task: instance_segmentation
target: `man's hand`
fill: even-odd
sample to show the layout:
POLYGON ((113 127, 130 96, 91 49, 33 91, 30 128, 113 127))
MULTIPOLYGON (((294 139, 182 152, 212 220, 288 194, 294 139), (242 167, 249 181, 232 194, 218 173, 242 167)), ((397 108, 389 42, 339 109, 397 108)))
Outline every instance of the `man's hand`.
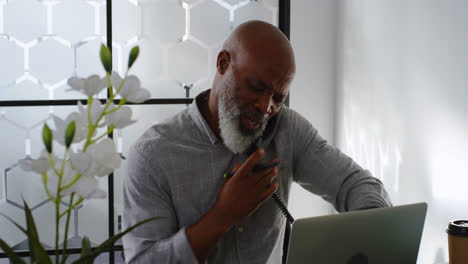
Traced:
POLYGON ((278 175, 278 167, 262 169, 264 170, 253 171, 254 167, 264 157, 264 150, 260 149, 255 152, 241 165, 236 165, 233 171, 237 170, 233 176, 225 182, 220 191, 213 207, 195 224, 187 228, 187 236, 195 255, 200 262, 204 261, 219 240, 230 227, 245 217, 251 214, 269 197, 277 190, 278 186, 277 182, 272 183, 273 179, 278 175))
POLYGON ((260 205, 264 201, 274 193, 278 187, 278 183, 272 182, 278 173, 278 168, 276 167, 255 171, 253 171, 254 167, 264 157, 264 151, 259 149, 250 156, 242 165, 238 164, 234 167, 235 173, 232 178, 226 181, 223 186, 212 209, 220 215, 220 220, 231 226, 247 216, 253 213, 260 205))

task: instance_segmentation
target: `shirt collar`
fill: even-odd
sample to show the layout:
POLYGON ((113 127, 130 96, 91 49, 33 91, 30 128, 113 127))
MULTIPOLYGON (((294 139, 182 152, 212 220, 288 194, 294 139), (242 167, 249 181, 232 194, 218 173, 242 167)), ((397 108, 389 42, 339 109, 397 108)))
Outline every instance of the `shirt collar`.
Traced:
POLYGON ((202 115, 199 108, 198 104, 203 101, 208 100, 210 93, 211 89, 209 89, 205 91, 196 96, 189 108, 189 113, 196 126, 208 136, 212 144, 216 144, 219 140, 210 127, 202 115))

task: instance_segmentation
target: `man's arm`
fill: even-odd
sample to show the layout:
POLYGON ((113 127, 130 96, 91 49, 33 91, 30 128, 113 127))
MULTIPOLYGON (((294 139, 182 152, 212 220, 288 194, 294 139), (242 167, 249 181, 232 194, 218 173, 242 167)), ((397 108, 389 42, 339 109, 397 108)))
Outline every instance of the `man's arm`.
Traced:
POLYGON ((124 236, 124 248, 128 263, 190 263, 203 262, 230 227, 257 209, 261 203, 273 194, 278 186, 277 182, 270 184, 279 171, 276 167, 257 171, 251 173, 252 169, 264 155, 264 150, 259 150, 251 155, 247 161, 242 164, 232 178, 226 181, 220 191, 213 207, 198 221, 189 227, 182 227, 179 231, 176 217, 169 194, 167 193, 168 187, 161 177, 153 177, 160 172, 157 167, 151 167, 137 148, 132 148, 128 162, 128 175, 124 184, 124 225, 127 227, 145 219, 156 216, 162 218, 147 223, 124 236))
POLYGON ((336 210, 340 212, 382 207, 391 206, 391 203, 387 193, 382 183, 379 179, 373 177, 368 171, 363 169, 349 157, 336 148, 328 144, 325 140, 321 138, 317 131, 308 121, 298 114, 294 113, 292 116, 295 125, 294 148, 295 166, 294 180, 306 189, 321 196, 326 200, 333 204, 336 210))
POLYGON ((178 228, 176 215, 172 204, 168 186, 162 179, 161 172, 157 166, 151 166, 145 154, 144 143, 131 148, 128 158, 128 176, 124 179, 123 202, 123 220, 124 228, 127 228, 143 220, 153 217, 161 217, 156 220, 148 222, 137 228, 123 237, 123 244, 127 263, 196 263, 197 261, 189 242, 186 233, 186 227, 178 228), (154 176, 159 174, 159 178, 154 176))

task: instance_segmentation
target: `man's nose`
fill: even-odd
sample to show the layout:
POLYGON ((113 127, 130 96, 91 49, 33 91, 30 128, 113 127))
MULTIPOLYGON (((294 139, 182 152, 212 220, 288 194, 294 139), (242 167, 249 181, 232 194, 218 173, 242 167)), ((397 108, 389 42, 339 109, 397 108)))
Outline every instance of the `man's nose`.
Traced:
POLYGON ((258 100, 257 101, 257 106, 258 110, 260 110, 263 115, 269 115, 272 113, 274 105, 274 101, 272 96, 270 95, 264 95, 258 100))

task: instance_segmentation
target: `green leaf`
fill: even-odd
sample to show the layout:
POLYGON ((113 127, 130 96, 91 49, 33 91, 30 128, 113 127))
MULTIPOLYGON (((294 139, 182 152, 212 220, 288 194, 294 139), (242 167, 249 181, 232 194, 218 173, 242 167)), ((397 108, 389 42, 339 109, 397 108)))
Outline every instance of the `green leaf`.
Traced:
MULTIPOLYGON (((82 240, 82 248, 81 257, 84 257, 91 254, 92 253, 91 246, 89 239, 88 240, 87 236, 84 236, 82 240)), ((91 261, 88 263, 92 263, 91 261)))
POLYGON ((76 124, 75 121, 72 121, 67 127, 65 133, 65 139, 66 147, 68 148, 71 144, 73 140, 75 133, 75 128, 76 124))
POLYGON ((112 59, 111 52, 108 47, 103 44, 101 44, 100 57, 102 63, 104 68, 105 68, 106 72, 111 73, 112 69, 112 59))
POLYGON ((48 124, 44 124, 43 131, 42 135, 43 141, 48 152, 48 153, 52 153, 52 147, 53 135, 50 129, 47 125, 48 124))
POLYGON ((53 264, 49 256, 41 244, 34 220, 30 209, 25 200, 24 203, 26 219, 27 229, 27 235, 29 244, 29 248, 31 255, 32 262, 44 264, 53 264))
POLYGON ((128 66, 129 70, 130 69, 137 58, 139 54, 139 48, 140 47, 137 46, 133 47, 129 55, 128 66))
POLYGON ((161 217, 154 217, 142 221, 128 228, 124 231, 108 239, 102 243, 91 253, 85 256, 81 256, 77 261, 73 262, 73 264, 86 264, 91 263, 88 261, 94 261, 94 259, 102 253, 107 252, 111 250, 115 242, 121 238, 126 234, 130 232, 134 229, 143 224, 157 219, 161 217))
POLYGON ((7 219, 9 221, 20 229, 23 233, 27 235, 27 230, 16 222, 11 218, 7 215, 1 212, 0 211, 0 215, 7 219))
POLYGON ((9 259, 13 264, 26 264, 26 262, 21 259, 14 251, 4 240, 0 239, 0 248, 2 249, 9 259))

